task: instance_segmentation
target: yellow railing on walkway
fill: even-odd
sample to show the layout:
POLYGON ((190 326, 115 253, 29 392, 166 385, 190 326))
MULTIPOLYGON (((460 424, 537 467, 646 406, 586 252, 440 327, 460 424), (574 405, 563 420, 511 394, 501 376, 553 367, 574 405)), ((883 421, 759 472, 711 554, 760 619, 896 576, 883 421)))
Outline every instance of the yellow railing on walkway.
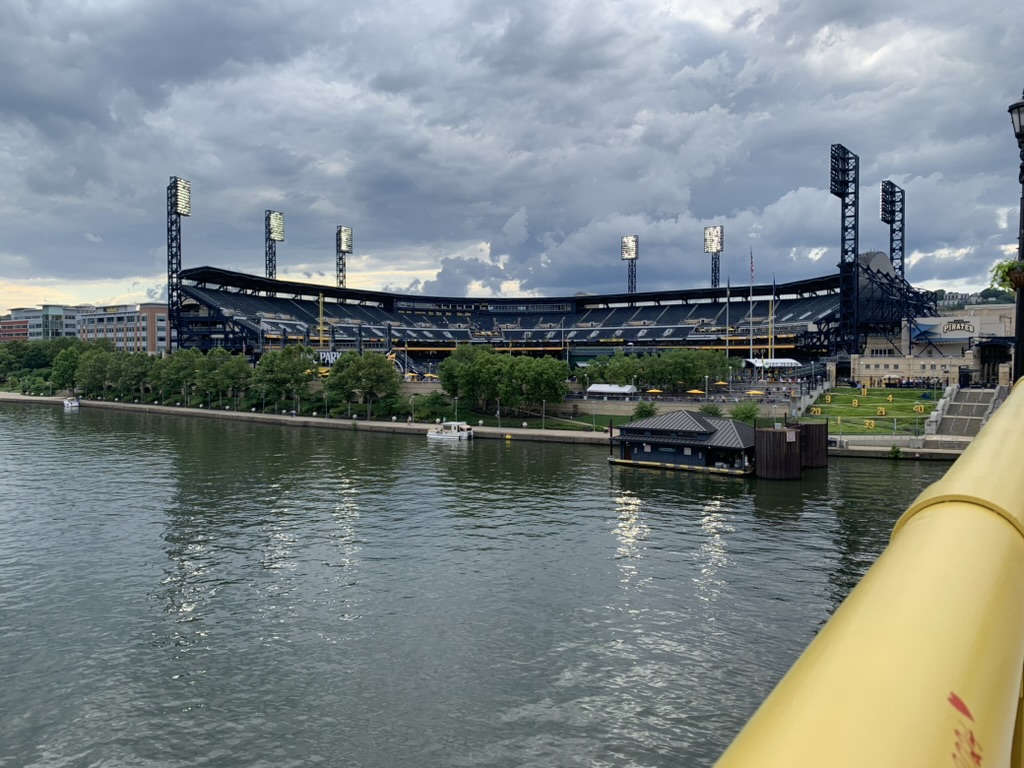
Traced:
POLYGON ((1024 666, 1024 384, 1018 383, 1003 405, 942 479, 925 490, 897 522, 888 547, 765 701, 716 764, 721 768, 740 766, 834 767, 841 766, 1006 766, 1023 767, 1021 701, 1024 666))

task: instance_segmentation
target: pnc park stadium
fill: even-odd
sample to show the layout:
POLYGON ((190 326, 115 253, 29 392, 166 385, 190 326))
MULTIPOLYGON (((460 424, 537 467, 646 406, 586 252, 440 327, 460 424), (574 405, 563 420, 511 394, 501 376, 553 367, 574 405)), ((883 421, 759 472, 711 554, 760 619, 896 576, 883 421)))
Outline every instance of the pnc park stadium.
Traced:
POLYGON ((181 217, 190 215, 189 182, 173 176, 168 187, 168 306, 176 347, 206 350, 218 347, 256 359, 267 351, 298 343, 318 350, 327 366, 348 350, 390 353, 404 374, 428 373, 460 344, 483 344, 514 355, 553 356, 568 361, 571 370, 601 356, 617 353, 658 354, 677 349, 715 350, 726 354, 754 373, 792 375, 821 364, 829 365, 832 376, 881 384, 893 380, 939 379, 960 385, 1001 383, 1012 354, 1012 319, 991 311, 940 318, 934 293, 916 289, 905 280, 903 258, 903 191, 890 182, 882 183, 881 216, 890 226, 890 252, 858 252, 858 159, 841 145, 832 146, 832 193, 840 199, 840 260, 835 271, 792 282, 721 286, 717 269, 723 234, 721 226, 705 228, 705 248, 712 264, 710 287, 653 291, 636 291, 639 235, 623 236, 620 249, 627 276, 625 292, 593 294, 582 284, 573 296, 477 298, 359 290, 346 287, 346 258, 352 251, 352 229, 338 226, 336 242, 336 286, 276 279, 276 243, 283 240, 283 215, 276 211, 265 212, 266 273, 261 276, 209 266, 181 269, 181 217))

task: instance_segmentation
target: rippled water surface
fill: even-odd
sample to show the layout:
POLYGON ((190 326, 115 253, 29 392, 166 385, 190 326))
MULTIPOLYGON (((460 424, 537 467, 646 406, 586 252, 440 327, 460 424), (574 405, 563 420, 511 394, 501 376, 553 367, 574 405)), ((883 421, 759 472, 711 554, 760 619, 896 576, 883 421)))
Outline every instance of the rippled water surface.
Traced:
POLYGON ((474 445, 431 445, 425 439, 92 410, 70 415, 45 406, 0 404, 0 767, 12 766, 698 766, 711 764, 880 551, 899 513, 947 465, 850 460, 786 484, 609 468, 606 448, 478 440, 474 445))

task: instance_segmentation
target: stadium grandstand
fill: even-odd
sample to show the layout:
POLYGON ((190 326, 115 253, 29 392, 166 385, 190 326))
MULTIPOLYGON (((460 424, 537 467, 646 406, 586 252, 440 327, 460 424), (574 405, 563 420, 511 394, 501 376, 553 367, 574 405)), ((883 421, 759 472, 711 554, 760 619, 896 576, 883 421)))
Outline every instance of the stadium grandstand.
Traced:
MULTIPOLYGON (((486 298, 444 297, 361 290, 271 279, 212 267, 181 269, 182 308, 176 335, 178 347, 206 349, 219 347, 253 356, 294 343, 319 349, 328 363, 345 350, 394 352, 396 361, 407 374, 430 370, 459 344, 487 344, 511 354, 558 356, 573 365, 619 350, 644 354, 683 348, 718 350, 749 361, 783 357, 805 362, 844 358, 846 351, 835 346, 840 310, 840 274, 779 284, 539 298, 486 298)), ((864 338, 871 334, 899 338, 903 318, 935 316, 934 295, 916 290, 896 275, 885 253, 861 255, 858 326, 864 338)))

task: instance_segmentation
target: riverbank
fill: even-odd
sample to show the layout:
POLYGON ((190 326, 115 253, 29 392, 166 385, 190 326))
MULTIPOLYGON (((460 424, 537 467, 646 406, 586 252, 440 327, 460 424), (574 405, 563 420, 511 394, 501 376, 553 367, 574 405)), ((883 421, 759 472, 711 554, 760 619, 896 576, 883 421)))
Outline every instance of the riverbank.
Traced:
MULTIPOLYGON (((245 419, 256 422, 314 429, 339 429, 412 435, 423 435, 435 425, 426 423, 409 424, 403 421, 383 421, 356 419, 338 419, 198 408, 86 400, 82 402, 82 408, 117 410, 212 419, 245 419)), ((474 435, 480 439, 525 440, 535 442, 605 445, 619 432, 614 428, 610 437, 607 432, 513 427, 474 426, 474 435)), ((894 456, 892 446, 872 444, 857 444, 856 438, 849 437, 843 441, 843 447, 828 447, 829 457, 918 460, 952 462, 962 454, 962 448, 919 448, 901 447, 898 456, 894 456)), ((0 402, 6 401, 62 407, 63 396, 30 396, 0 391, 0 402)))
MULTIPOLYGON (((282 414, 257 413, 253 412, 103 401, 82 400, 80 405, 84 409, 124 410, 139 413, 151 413, 172 416, 182 416, 212 419, 242 419, 256 422, 280 425, 284 424, 300 428, 380 432, 411 435, 424 435, 435 425, 428 423, 407 423, 403 421, 352 419, 340 419, 282 414)), ((525 440, 541 442, 607 445, 611 436, 606 432, 590 432, 575 430, 473 426, 475 438, 484 439, 525 440)), ((0 401, 5 401, 63 407, 63 396, 32 396, 0 391, 0 401)), ((613 436, 619 431, 613 430, 613 436)))

